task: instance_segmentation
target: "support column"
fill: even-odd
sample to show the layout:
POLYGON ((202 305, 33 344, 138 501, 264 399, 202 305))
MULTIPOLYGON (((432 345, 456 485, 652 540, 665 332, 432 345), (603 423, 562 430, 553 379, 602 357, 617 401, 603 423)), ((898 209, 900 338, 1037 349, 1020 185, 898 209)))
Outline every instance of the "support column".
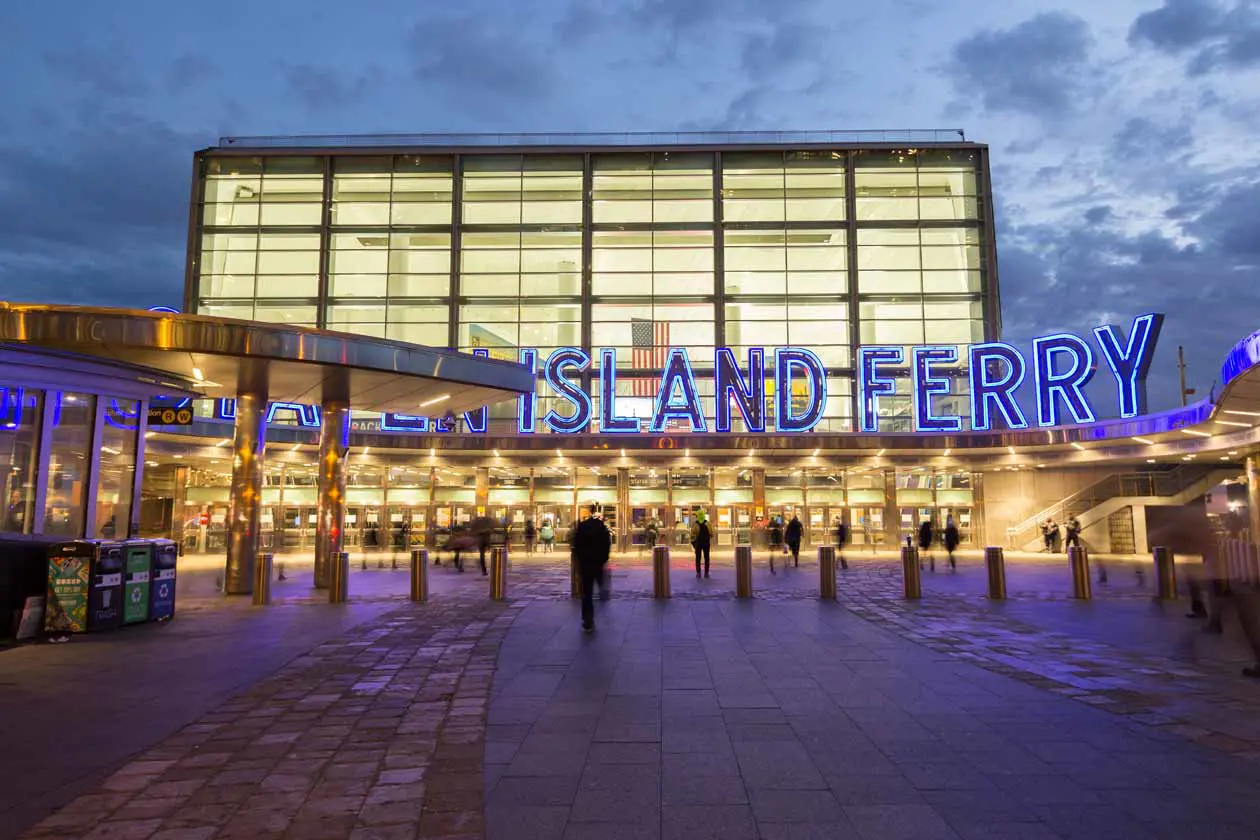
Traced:
POLYGON ((177 543, 181 552, 184 550, 186 494, 187 489, 188 467, 174 467, 173 475, 171 539, 177 543))
POLYGON ((1251 544, 1260 544, 1260 456, 1252 455, 1245 460, 1248 495, 1250 539, 1251 544))
POLYGON ((629 468, 623 467, 617 467, 617 478, 618 532, 616 536, 619 549, 624 552, 628 550, 632 531, 631 514, 629 500, 629 468))
POLYGON ((255 562, 260 543, 260 522, 265 444, 265 422, 268 399, 267 371, 265 367, 244 365, 242 370, 237 398, 233 453, 233 470, 229 508, 227 559, 224 592, 229 595, 252 594, 255 562))
POLYGON ((897 498, 896 473, 895 467, 884 468, 884 544, 889 545, 896 549, 902 546, 900 526, 901 528, 900 510, 897 498))
POLYGON ((753 468, 751 472, 752 484, 752 492, 754 511, 754 519, 759 518, 764 520, 767 515, 766 508, 765 477, 765 472, 764 468, 753 468))
POLYGON ((132 492, 130 508, 127 512, 126 535, 128 539, 138 537, 140 528, 140 518, 143 494, 143 478, 146 467, 147 419, 149 400, 143 399, 138 402, 135 456, 135 464, 132 477, 132 492))
POLYGON ((315 587, 322 590, 329 587, 331 565, 344 549, 344 538, 346 503, 346 484, 345 467, 351 423, 350 406, 346 400, 332 399, 323 401, 321 408, 322 426, 320 431, 314 578, 315 587))
POLYGON ((475 468, 475 503, 477 516, 488 516, 489 468, 480 466, 475 468))

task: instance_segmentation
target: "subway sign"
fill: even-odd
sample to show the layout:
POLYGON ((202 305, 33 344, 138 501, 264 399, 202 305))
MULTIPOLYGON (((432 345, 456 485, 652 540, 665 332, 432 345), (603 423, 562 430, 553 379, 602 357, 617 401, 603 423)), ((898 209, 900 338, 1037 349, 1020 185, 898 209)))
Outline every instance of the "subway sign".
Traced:
MULTIPOLYGON (((1093 342, 1065 332, 1034 339, 1029 356, 1008 343, 994 342, 966 346, 964 356, 956 346, 863 346, 858 349, 855 373, 859 432, 877 432, 881 402, 911 396, 915 431, 935 433, 959 432, 965 427, 961 414, 936 413, 932 398, 951 396, 956 381, 966 379, 972 429, 979 431, 1094 423, 1098 416, 1084 388, 1103 368, 1114 386, 1119 417, 1128 419, 1146 412, 1145 383, 1164 316, 1150 313, 1136 318, 1127 332, 1111 324, 1093 329, 1093 342), (1015 395, 1031 379, 1036 409, 1027 415, 1015 395), (898 389, 898 380, 909 381, 909 395, 898 389)), ((714 398, 700 396, 692 358, 685 348, 668 349, 652 395, 617 397, 617 351, 606 347, 590 354, 579 348, 559 348, 541 361, 535 349, 519 349, 519 362, 540 375, 561 406, 536 419, 536 392, 517 397, 517 429, 520 434, 535 434, 540 423, 556 434, 589 433, 596 421, 601 434, 659 434, 666 431, 730 433, 736 412, 749 432, 804 433, 813 430, 823 417, 827 394, 827 371, 818 356, 806 347, 749 348, 745 359, 738 359, 730 348, 716 348, 713 359, 714 398), (575 379, 597 367, 598 406, 575 379), (704 399, 714 399, 711 412, 705 411, 704 399), (620 414, 626 406, 640 410, 620 414)), ((384 413, 378 427, 385 432, 425 433, 457 431, 457 418, 384 413)), ((266 420, 292 415, 302 427, 320 426, 319 407, 273 402, 266 420)), ((486 433, 489 413, 483 408, 463 414, 463 432, 486 433)), ((234 400, 220 400, 215 413, 224 420, 234 418, 234 400)), ((472 354, 487 357, 490 351, 478 348, 472 354)))

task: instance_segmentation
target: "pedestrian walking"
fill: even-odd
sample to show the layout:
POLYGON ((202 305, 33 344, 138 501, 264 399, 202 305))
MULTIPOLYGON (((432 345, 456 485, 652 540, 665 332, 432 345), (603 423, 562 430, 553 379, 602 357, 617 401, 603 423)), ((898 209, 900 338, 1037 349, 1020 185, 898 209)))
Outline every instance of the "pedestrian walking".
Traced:
POLYGON ((1066 540, 1065 538, 1065 549, 1074 546, 1081 547, 1080 535, 1082 528, 1080 521, 1075 515, 1071 515, 1065 523, 1066 540))
POLYGON ((1051 517, 1042 525, 1042 530, 1044 545, 1044 549, 1043 553, 1052 553, 1056 534, 1058 530, 1058 526, 1054 522, 1051 517))
POLYGON ((771 518, 768 530, 768 543, 770 563, 770 569, 773 575, 775 572, 775 568, 774 561, 776 553, 783 551, 782 545, 783 533, 781 520, 777 516, 771 518))
POLYGON ((836 517, 834 532, 837 555, 842 569, 847 569, 848 566, 844 556, 844 547, 847 541, 848 535, 848 528, 841 517, 836 517))
POLYGON ((648 520, 645 529, 645 543, 648 550, 652 551, 656 545, 659 538, 659 527, 654 518, 648 520))
POLYGON ((793 559, 795 567, 799 567, 799 554, 803 531, 803 527, 795 513, 785 529, 784 538, 793 559))
POLYGON ((542 543, 543 553, 551 553, 554 549, 555 530, 550 519, 545 519, 539 531, 539 537, 542 543))
POLYGON ((535 544, 537 536, 537 529, 533 520, 529 519, 526 523, 524 529, 524 536, 526 552, 531 555, 534 553, 535 544))
POLYGON ((597 584, 601 587, 601 599, 607 591, 605 576, 610 553, 611 540, 608 528, 597 515, 598 505, 590 505, 590 516, 573 529, 571 541, 573 557, 578 569, 581 594, 582 629, 586 632, 591 632, 595 629, 593 588, 597 584))
POLYGON ((932 523, 930 519, 926 519, 920 524, 918 535, 918 544, 921 552, 925 554, 929 561, 931 571, 935 571, 934 557, 931 550, 934 536, 934 531, 932 523))
POLYGON ((943 536, 944 545, 947 552, 949 565, 951 570, 956 570, 955 551, 960 541, 959 531, 951 514, 947 518, 943 536))
POLYGON ((479 562, 483 576, 488 575, 486 560, 486 552, 490 547, 494 524, 488 517, 482 516, 473 520, 471 530, 476 541, 479 557, 479 562))
POLYGON ((703 510, 696 512, 695 519, 691 526, 689 534, 691 544, 695 552, 696 576, 700 579, 702 569, 700 564, 703 557, 703 577, 708 579, 710 571, 710 560, 711 532, 706 520, 706 515, 703 510))

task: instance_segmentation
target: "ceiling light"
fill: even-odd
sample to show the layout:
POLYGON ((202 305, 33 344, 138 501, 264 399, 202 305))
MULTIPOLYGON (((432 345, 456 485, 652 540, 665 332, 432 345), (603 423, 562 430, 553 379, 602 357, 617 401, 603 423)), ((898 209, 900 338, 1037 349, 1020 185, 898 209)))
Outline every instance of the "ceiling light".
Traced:
POLYGON ((192 369, 192 375, 197 381, 201 381, 205 379, 203 373, 199 367, 194 366, 192 369))
POLYGON ((1228 456, 1221 456, 1220 459, 1222 461, 1227 461, 1229 460, 1228 456))
POLYGON ((1236 410, 1224 410, 1223 413, 1233 415, 1255 417, 1260 417, 1260 412, 1256 412, 1236 410))
POLYGON ((685 448, 684 453, 684 457, 690 458, 690 450, 689 448, 685 448))
POLYGON ((564 457, 561 449, 558 448, 555 450, 557 457, 562 458, 564 457))
POLYGON ((1013 456, 1016 455, 1016 451, 1014 447, 1012 446, 1008 446, 1007 448, 1009 453, 1013 456))
POLYGON ((1150 464, 1156 463, 1156 459, 1147 459, 1147 461, 1146 462, 1150 464))
POLYGON ((748 457, 754 457, 755 453, 755 449, 750 449, 748 452, 748 457))
POLYGON ((429 453, 430 457, 435 457, 436 452, 435 447, 431 447, 429 453))
POLYGON ((947 448, 942 452, 942 457, 949 457, 953 449, 947 448))
POLYGON ((420 407, 426 407, 450 399, 451 394, 444 394, 420 403, 420 407))
POLYGON ((499 450, 495 449, 491 451, 493 451, 493 456, 496 458, 500 457, 500 453, 499 450))
POLYGON ((626 458, 626 452, 624 448, 620 448, 620 456, 624 458, 625 456, 626 458))
POLYGON ((293 445, 290 450, 291 452, 295 452, 299 451, 302 445, 299 441, 293 445))
POLYGON ((230 438, 224 438, 215 444, 216 447, 222 447, 227 445, 232 442, 230 438))
POLYGON ((1252 424, 1236 421, 1216 420, 1215 423, 1219 425, 1223 425, 1246 428, 1250 428, 1252 424))
POLYGON ((816 457, 820 454, 820 449, 816 448, 812 453, 812 457, 816 457))
POLYGON ((1069 445, 1078 450, 1083 450, 1086 448, 1080 444, 1081 443, 1073 442, 1069 445))
POLYGON ((1207 438, 1211 437, 1212 434, 1192 429, 1182 429, 1181 432, 1191 435, 1207 438))
POLYGON ((876 457, 881 457, 885 454, 886 450, 887 449, 881 449, 876 453, 876 457))
POLYGON ((148 431, 145 435, 146 439, 154 437, 157 433, 156 431, 148 431))
POLYGON ((1237 450, 1232 450, 1228 452, 1229 457, 1230 456, 1235 456, 1238 454, 1237 450))
POLYGON ((145 464, 149 467, 155 467, 159 466, 158 462, 152 461, 146 461, 145 464))
POLYGON ((363 450, 362 455, 365 456, 369 454, 370 450, 370 446, 365 446, 363 450))
POLYGON ((121 450, 112 447, 106 446, 102 446, 101 451, 105 452, 110 454, 117 455, 121 454, 121 450))
POLYGON ((184 455, 180 454, 174 454, 172 457, 175 459, 182 459, 184 455))
POLYGON ((1142 437, 1138 436, 1134 436, 1134 440, 1140 443, 1147 445, 1153 445, 1155 441, 1142 437))

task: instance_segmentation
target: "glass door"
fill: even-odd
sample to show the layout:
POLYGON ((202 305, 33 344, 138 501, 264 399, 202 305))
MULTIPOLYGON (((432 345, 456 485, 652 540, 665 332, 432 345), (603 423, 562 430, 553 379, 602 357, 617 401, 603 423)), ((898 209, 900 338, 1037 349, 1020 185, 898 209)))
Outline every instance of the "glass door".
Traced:
POLYGON ((884 509, 882 505, 878 506, 857 505, 851 508, 850 515, 850 542, 855 545, 864 545, 873 548, 884 543, 885 537, 884 509))

